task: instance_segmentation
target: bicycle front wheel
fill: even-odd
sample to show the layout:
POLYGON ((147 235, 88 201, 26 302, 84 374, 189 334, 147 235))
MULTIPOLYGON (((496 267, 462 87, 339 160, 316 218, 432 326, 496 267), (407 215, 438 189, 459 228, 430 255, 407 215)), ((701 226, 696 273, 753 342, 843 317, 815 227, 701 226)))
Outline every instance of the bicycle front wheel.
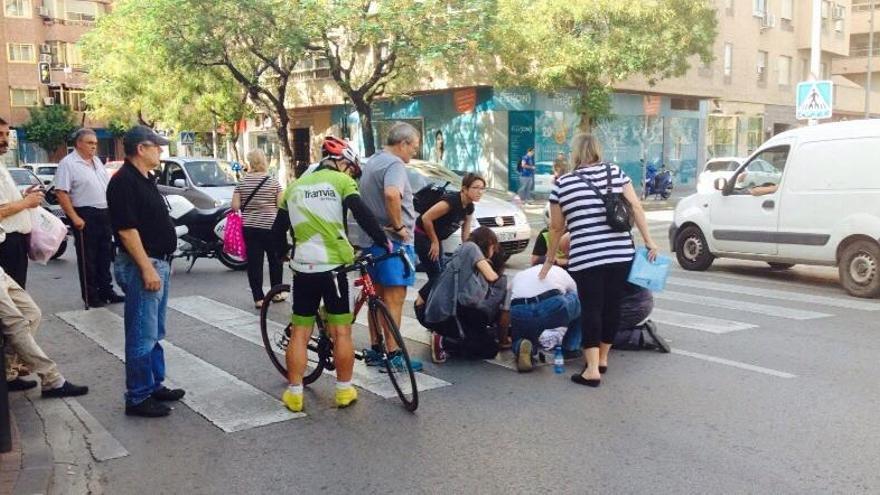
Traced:
MULTIPOLYGON (((287 304, 277 305, 287 309, 280 310, 273 306, 273 298, 280 293, 288 292, 292 289, 289 284, 281 284, 272 288, 266 295, 263 301, 260 314, 260 327, 263 344, 272 364, 285 380, 289 379, 286 364, 286 351, 292 335, 293 327, 289 322, 290 316, 290 310, 287 304), (278 323, 271 318, 273 315, 288 320, 287 325, 278 323)), ((317 325, 308 343, 308 367, 303 378, 303 385, 312 384, 323 372, 325 359, 320 356, 329 347, 321 342, 321 334, 320 329, 317 325)))
POLYGON ((380 339, 385 356, 384 365, 390 380, 405 408, 412 413, 418 408, 418 392, 416 380, 411 361, 398 327, 392 318, 385 304, 380 300, 370 301, 369 317, 377 328, 382 330, 380 339), (387 338, 392 338, 398 350, 393 353, 389 352, 387 338))

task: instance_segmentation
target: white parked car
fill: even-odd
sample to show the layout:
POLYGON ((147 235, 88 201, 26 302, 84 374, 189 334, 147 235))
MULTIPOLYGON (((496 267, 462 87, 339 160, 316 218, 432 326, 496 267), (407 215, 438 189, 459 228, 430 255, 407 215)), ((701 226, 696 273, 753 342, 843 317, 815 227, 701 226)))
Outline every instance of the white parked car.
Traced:
MULTIPOLYGON (((507 255, 514 255, 525 250, 530 240, 531 232, 527 217, 520 207, 514 203, 514 194, 500 190, 487 188, 480 202, 475 204, 473 229, 479 226, 485 226, 491 228, 498 238, 507 255)), ((449 183, 446 189, 458 192, 461 188, 461 177, 439 164, 418 160, 412 160, 406 165, 407 172, 413 194, 429 184, 437 183, 442 184, 449 183)), ((461 243, 460 229, 442 242, 444 253, 450 254, 456 250, 461 243)), ((351 215, 348 216, 349 232, 353 229, 358 229, 351 215)))
POLYGON ((714 190, 714 183, 716 178, 723 178, 729 180, 743 162, 743 158, 733 157, 719 157, 708 160, 698 178, 697 183, 697 192, 704 193, 714 190))
POLYGON ((55 175, 57 171, 58 165, 53 163, 37 163, 33 164, 29 164, 34 172, 44 185, 50 185, 53 183, 55 175))
POLYGON ((880 120, 861 120, 824 124, 787 131, 771 138, 740 166, 729 180, 718 178, 715 190, 690 196, 678 202, 670 230, 670 242, 681 266, 688 270, 706 270, 717 256, 762 261, 777 269, 785 269, 797 264, 838 266, 841 284, 851 295, 862 297, 880 297, 880 147, 880 120))
POLYGON ((7 168, 19 192, 23 194, 29 188, 33 186, 42 186, 43 182, 31 171, 25 168, 7 168))

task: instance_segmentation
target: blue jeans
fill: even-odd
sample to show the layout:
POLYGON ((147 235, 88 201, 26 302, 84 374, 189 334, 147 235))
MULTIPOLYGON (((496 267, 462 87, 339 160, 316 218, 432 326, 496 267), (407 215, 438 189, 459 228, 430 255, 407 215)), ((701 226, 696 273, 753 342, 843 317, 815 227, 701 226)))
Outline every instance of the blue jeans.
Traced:
POLYGON ((530 200, 534 189, 534 175, 528 176, 520 176, 520 187, 518 193, 519 197, 524 201, 530 200))
POLYGON ((533 345, 533 353, 536 353, 539 345, 539 338, 543 330, 560 327, 568 327, 563 342, 564 349, 568 350, 567 342, 573 334, 580 334, 580 303, 576 293, 566 293, 543 300, 537 303, 514 305, 510 307, 510 315, 511 335, 513 342, 513 352, 517 352, 522 339, 530 340, 533 345))
POLYGON ((125 398, 127 406, 141 403, 162 386, 165 375, 164 353, 160 342, 165 336, 165 324, 170 276, 170 263, 150 257, 153 266, 159 275, 161 286, 158 291, 147 291, 144 287, 140 269, 126 253, 121 253, 116 257, 114 270, 117 283, 125 294, 124 318, 126 371, 126 390, 125 398))

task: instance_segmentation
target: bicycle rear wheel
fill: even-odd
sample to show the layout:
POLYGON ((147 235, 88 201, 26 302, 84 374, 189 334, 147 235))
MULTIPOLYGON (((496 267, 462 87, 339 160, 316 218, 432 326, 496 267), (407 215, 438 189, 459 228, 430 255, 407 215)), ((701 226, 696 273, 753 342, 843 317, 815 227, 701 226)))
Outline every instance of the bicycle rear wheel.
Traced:
MULTIPOLYGON (((294 326, 289 322, 290 310, 286 303, 279 305, 287 309, 282 311, 273 308, 272 300, 277 294, 290 291, 290 284, 281 284, 272 288, 265 296, 260 314, 260 327, 263 344, 272 364, 285 380, 289 379, 286 364, 286 352, 294 326), (289 321, 286 325, 279 323, 269 318, 273 313, 289 321)), ((320 327, 316 325, 308 345, 308 367, 303 378, 303 385, 312 384, 322 374, 327 357, 324 353, 329 353, 329 338, 326 343, 322 341, 320 327)))
POLYGON ((376 328, 381 329, 379 338, 385 356, 384 365, 390 380, 405 408, 412 413, 418 408, 418 390, 415 376, 408 353, 398 327, 391 317, 385 304, 380 300, 370 301, 369 312, 369 317, 373 322, 376 328), (386 335, 390 335, 400 352, 400 356, 391 356, 388 350, 386 335))

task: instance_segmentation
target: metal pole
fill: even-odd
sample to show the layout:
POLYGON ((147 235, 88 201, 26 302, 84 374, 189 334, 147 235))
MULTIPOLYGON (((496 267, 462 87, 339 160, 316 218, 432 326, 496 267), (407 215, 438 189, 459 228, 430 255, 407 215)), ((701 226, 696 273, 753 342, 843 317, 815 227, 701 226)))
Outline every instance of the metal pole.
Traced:
POLYGON ((212 144, 213 158, 218 158, 218 141, 217 124, 216 115, 212 115, 212 144))
MULTIPOLYGON (((812 7, 811 44, 811 57, 810 62, 811 80, 818 80, 821 76, 820 71, 821 49, 821 36, 822 18, 821 14, 822 0, 812 0, 812 7)), ((818 122, 814 119, 810 119, 807 125, 816 125, 818 122)))
POLYGON ((872 59, 874 47, 874 16, 875 4, 872 0, 870 6, 869 39, 867 62, 867 72, 865 94, 865 119, 870 119, 870 103, 872 88, 872 59))

